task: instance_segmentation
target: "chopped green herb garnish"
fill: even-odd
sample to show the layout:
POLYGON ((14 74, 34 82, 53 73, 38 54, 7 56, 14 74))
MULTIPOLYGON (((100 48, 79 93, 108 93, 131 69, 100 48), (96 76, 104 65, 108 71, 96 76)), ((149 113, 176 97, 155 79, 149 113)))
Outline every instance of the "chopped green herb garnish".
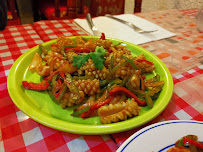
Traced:
POLYGON ((73 62, 73 66, 77 66, 78 69, 87 62, 89 58, 92 58, 94 64, 96 68, 100 69, 98 70, 102 70, 102 69, 104 65, 105 58, 104 55, 106 54, 106 50, 102 47, 98 47, 98 45, 95 50, 95 52, 91 52, 86 55, 82 56, 83 55, 74 56, 73 59, 74 57, 73 62))

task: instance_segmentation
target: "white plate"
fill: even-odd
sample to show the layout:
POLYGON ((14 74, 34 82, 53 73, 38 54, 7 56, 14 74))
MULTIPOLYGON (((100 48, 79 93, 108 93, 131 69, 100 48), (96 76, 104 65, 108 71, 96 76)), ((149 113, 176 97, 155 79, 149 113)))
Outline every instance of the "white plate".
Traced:
POLYGON ((134 134, 130 137, 121 145, 117 151, 118 152, 132 152, 130 151, 137 152, 167 152, 167 150, 173 146, 174 146, 174 143, 182 137, 190 134, 198 136, 198 140, 202 142, 203 140, 203 122, 198 121, 186 120, 175 120, 171 121, 166 121, 153 124, 142 129, 134 134))

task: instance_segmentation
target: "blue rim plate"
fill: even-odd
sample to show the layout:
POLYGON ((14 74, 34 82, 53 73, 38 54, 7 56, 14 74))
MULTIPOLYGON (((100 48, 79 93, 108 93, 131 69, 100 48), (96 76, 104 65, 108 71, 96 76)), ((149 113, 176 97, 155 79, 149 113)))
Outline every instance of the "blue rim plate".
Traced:
POLYGON ((194 135, 198 136, 198 141, 203 141, 203 133, 202 135, 203 127, 203 122, 190 120, 174 120, 170 121, 166 121, 153 124, 142 129, 135 133, 131 136, 121 145, 117 151, 118 152, 127 152, 131 151, 138 152, 144 151, 142 152, 153 152, 151 151, 158 152, 167 152, 168 149, 174 146, 175 142, 184 136, 189 135, 194 135))

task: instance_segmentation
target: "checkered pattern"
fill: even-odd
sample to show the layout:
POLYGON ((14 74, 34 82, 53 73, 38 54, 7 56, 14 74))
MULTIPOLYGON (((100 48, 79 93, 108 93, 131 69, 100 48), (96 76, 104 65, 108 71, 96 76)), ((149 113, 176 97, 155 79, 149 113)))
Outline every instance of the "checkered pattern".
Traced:
MULTIPOLYGON (((9 96, 7 88, 7 77, 10 69, 12 65, 18 57, 31 48, 39 44, 44 43, 40 37, 34 29, 32 25, 20 25, 18 26, 11 26, 7 27, 4 31, 0 32, 0 152, 20 151, 22 152, 26 151, 30 152, 43 151, 43 152, 50 151, 59 151, 82 152, 80 151, 94 152, 103 151, 103 147, 106 152, 114 151, 118 148, 115 142, 111 139, 109 135, 97 136, 85 136, 62 132, 46 127, 32 120, 15 106, 9 96)), ((77 32, 77 30, 73 30, 72 33, 77 32)), ((71 25, 69 25, 69 30, 71 30, 71 25)), ((82 32, 80 33, 78 30, 78 34, 84 34, 82 32)), ((61 25, 58 24, 54 27, 57 27, 61 25)), ((47 37, 43 40, 46 41, 47 37)), ((57 34, 61 35, 59 32, 57 34)))
POLYGON ((43 42, 39 36, 33 28, 32 25, 18 25, 14 26, 10 26, 6 27, 4 31, 0 32, 0 93, 1 97, 8 96, 7 89, 7 77, 10 69, 13 64, 18 57, 31 48, 43 42))
MULTIPOLYGON (((174 80, 174 92, 171 100, 166 109, 156 118, 150 122, 142 126, 135 129, 130 130, 125 132, 113 134, 112 136, 114 137, 119 147, 128 137, 129 137, 137 131, 142 128, 151 124, 162 121, 169 120, 194 120, 203 121, 203 102, 202 97, 199 97, 199 105, 197 106, 202 106, 201 112, 197 109, 201 107, 195 107, 191 106, 187 101, 189 100, 183 100, 182 95, 183 91, 179 92, 175 91, 178 87, 179 88, 178 84, 182 82, 187 81, 190 79, 193 79, 197 77, 201 78, 201 80, 199 79, 201 81, 197 81, 201 84, 198 85, 203 89, 203 80, 202 82, 203 74, 203 66, 199 66, 186 72, 180 75, 173 78, 174 80)), ((197 102, 196 98, 192 98, 190 99, 194 101, 192 102, 197 102)), ((187 87, 184 85, 180 87, 183 88, 187 87)), ((189 93, 188 91, 187 95, 189 93)))
POLYGON ((73 24, 73 20, 52 20, 50 21, 43 21, 35 22, 33 25, 34 28, 44 42, 47 41, 58 38, 60 36, 73 36, 86 35, 85 33, 81 31, 82 30, 73 24))
MULTIPOLYGON (((203 121, 203 97, 201 92, 203 84, 202 83, 203 76, 202 55, 202 40, 203 38, 199 33, 195 32, 193 24, 187 24, 188 27, 181 27, 181 22, 175 22, 175 20, 185 15, 189 16, 196 10, 184 10, 180 12, 168 10, 163 12, 151 13, 141 13, 137 16, 143 16, 150 21, 154 20, 155 23, 173 31, 175 29, 177 36, 169 39, 143 44, 142 46, 149 50, 160 58, 169 68, 173 76, 174 84, 174 93, 170 103, 167 107, 157 118, 138 128, 123 132, 110 135, 93 136, 87 135, 81 135, 58 131, 40 124, 31 119, 16 107, 9 96, 7 88, 7 76, 12 65, 19 56, 36 45, 63 35, 68 36, 87 35, 82 31, 70 20, 44 21, 37 22, 32 25, 19 25, 6 27, 4 31, 0 32, 0 152, 21 151, 21 152, 50 151, 58 152, 56 151, 79 152, 83 151, 90 152, 106 151, 109 152, 114 151, 131 135, 140 129, 146 126, 160 121, 169 120, 185 119, 190 120, 198 120, 203 121), (162 49, 168 46, 173 49, 173 53, 180 55, 184 49, 179 47, 183 46, 190 48, 186 51, 194 56, 185 55, 180 58, 173 58, 174 64, 168 64, 168 49, 162 49), (192 63, 193 67, 185 64, 184 71, 177 62, 178 60, 181 64, 183 60, 192 63), (166 18, 168 22, 164 22, 166 18), (174 16, 171 19, 170 15, 174 16), (173 25, 177 26, 174 29, 173 25), (189 60, 194 58, 196 60, 189 60)), ((187 17, 183 20, 191 23, 192 19, 187 17)))
POLYGON ((1 99, 0 105, 3 101, 7 101, 6 105, 0 108, 1 112, 0 113, 0 121, 2 125, 1 127, 2 135, 0 142, 0 150, 11 151, 17 150, 20 151, 28 151, 30 152, 41 151, 45 152, 50 151, 60 152, 61 151, 68 151, 72 152, 79 151, 77 152, 85 151, 90 152, 103 151, 102 148, 104 148, 108 152, 114 151, 118 148, 114 141, 110 137, 109 135, 97 136, 80 135, 62 132, 49 128, 38 123, 29 118, 29 117, 17 109, 9 97, 1 99))
POLYGON ((114 142, 108 135, 100 136, 96 136, 80 135, 62 132, 49 128, 38 123, 29 118, 29 117, 17 109, 9 97, 1 99, 1 105, 3 101, 7 101, 6 105, 0 108, 1 110, 0 117, 2 136, 0 142, 0 149, 5 149, 5 151, 12 151, 16 150, 23 151, 44 151, 42 152, 51 151, 73 151, 71 152, 79 151, 77 152, 84 151, 88 151, 95 152, 99 150, 102 151, 101 147, 104 147, 107 152, 115 151, 118 147, 114 142))

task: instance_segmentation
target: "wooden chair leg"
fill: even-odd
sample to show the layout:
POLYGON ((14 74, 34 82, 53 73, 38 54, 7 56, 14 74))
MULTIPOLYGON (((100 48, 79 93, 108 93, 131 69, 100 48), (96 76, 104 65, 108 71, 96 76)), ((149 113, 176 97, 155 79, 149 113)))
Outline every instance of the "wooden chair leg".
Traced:
POLYGON ((69 18, 76 18, 77 16, 77 10, 78 12, 77 4, 77 0, 67 0, 67 14, 69 18))
POLYGON ((83 8, 84 4, 84 0, 79 0, 79 8, 78 12, 79 14, 83 14, 84 12, 83 8))
POLYGON ((59 10, 60 4, 60 0, 55 0, 55 15, 56 17, 60 17, 60 8, 59 10))
POLYGON ((15 4, 15 0, 11 0, 7 1, 9 2, 10 9, 13 17, 13 19, 17 19, 18 17, 18 16, 15 4))
POLYGON ((139 12, 141 12, 141 6, 142 0, 135 0, 135 2, 134 13, 139 12))

